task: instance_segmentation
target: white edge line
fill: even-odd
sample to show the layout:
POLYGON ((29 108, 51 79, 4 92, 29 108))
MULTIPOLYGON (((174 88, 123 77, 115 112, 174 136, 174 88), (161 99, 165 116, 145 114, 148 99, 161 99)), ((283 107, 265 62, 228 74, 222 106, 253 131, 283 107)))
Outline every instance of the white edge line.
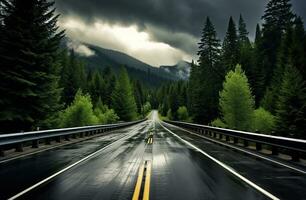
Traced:
MULTIPOLYGON (((79 164, 84 161, 89 159, 96 155, 107 148, 129 137, 132 137, 129 135, 126 136, 116 141, 89 155, 74 163, 57 172, 50 176, 37 183, 26 189, 11 197, 7 200, 12 200, 16 199, 34 189, 48 181, 57 176, 68 170, 73 167, 79 164)), ((129 131, 129 133, 133 132, 139 127, 135 127, 132 131, 129 131)))
POLYGON ((283 163, 257 154, 243 149, 235 146, 218 141, 201 135, 194 133, 190 131, 177 126, 175 126, 171 124, 165 123, 167 124, 174 127, 182 130, 198 137, 200 137, 206 140, 209 140, 210 142, 217 143, 221 145, 229 147, 233 149, 235 149, 244 153, 250 154, 251 155, 262 159, 282 166, 298 172, 304 174, 306 174, 306 171, 304 171, 300 169, 294 167, 283 163))
POLYGON ((266 196, 274 200, 280 200, 280 199, 262 188, 249 180, 235 171, 235 170, 225 164, 213 157, 208 154, 194 145, 187 141, 183 139, 161 124, 159 120, 159 124, 166 130, 182 141, 195 149, 204 155, 218 164, 228 171, 242 180, 266 196))

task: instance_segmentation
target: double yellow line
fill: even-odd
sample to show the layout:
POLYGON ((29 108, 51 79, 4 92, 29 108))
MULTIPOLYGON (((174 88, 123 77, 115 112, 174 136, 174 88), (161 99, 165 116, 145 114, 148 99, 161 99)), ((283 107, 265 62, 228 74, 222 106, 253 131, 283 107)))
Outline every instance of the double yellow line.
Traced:
POLYGON ((148 140, 147 144, 152 144, 153 142, 153 137, 150 137, 148 140))
POLYGON ((142 200, 149 200, 150 185, 151 173, 151 161, 145 161, 145 163, 140 166, 137 180, 136 185, 133 196, 132 200, 140 200, 141 196, 141 192, 143 191, 142 198, 142 200), (142 185, 143 179, 145 179, 144 186, 142 189, 142 185))

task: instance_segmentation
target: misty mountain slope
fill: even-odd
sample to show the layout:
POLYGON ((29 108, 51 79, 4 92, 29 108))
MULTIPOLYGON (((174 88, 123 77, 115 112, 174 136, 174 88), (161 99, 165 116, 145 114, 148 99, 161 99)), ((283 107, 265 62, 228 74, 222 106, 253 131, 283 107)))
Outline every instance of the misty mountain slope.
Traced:
POLYGON ((171 66, 160 66, 160 69, 165 71, 167 73, 177 77, 178 79, 187 80, 189 77, 190 76, 191 64, 185 61, 181 61, 175 65, 171 66))
POLYGON ((131 78, 139 80, 145 84, 149 86, 159 86, 165 82, 177 80, 181 79, 185 80, 188 78, 189 74, 190 67, 188 63, 184 61, 179 62, 177 65, 171 66, 164 66, 160 68, 154 67, 147 64, 133 57, 121 52, 107 49, 103 48, 93 45, 82 43, 78 43, 67 39, 67 46, 74 49, 79 58, 84 61, 89 68, 93 70, 98 69, 98 70, 103 69, 107 67, 111 67, 115 73, 118 73, 121 67, 121 66, 125 66, 131 78))

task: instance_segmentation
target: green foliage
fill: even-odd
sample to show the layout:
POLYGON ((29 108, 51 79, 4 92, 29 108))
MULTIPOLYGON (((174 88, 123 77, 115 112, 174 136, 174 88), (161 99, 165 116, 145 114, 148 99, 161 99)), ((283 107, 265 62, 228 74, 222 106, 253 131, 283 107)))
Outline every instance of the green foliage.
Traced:
POLYGON ((191 67, 191 71, 189 81, 189 95, 188 109, 191 111, 194 122, 199 123, 203 123, 207 124, 213 119, 217 117, 218 103, 218 93, 222 86, 222 81, 224 78, 224 68, 221 67, 219 58, 220 54, 220 43, 217 38, 215 29, 209 18, 207 18, 205 26, 203 30, 202 35, 201 41, 199 44, 199 50, 198 55, 200 56, 199 61, 199 65, 192 63, 191 67))
POLYGON ((136 103, 137 108, 137 112, 140 113, 142 113, 142 111, 144 104, 144 99, 143 88, 140 82, 138 81, 137 81, 133 83, 134 95, 136 103))
POLYGON ((219 118, 218 118, 213 121, 211 123, 212 126, 222 128, 227 128, 227 125, 219 118))
POLYGON ((261 69, 264 71, 265 77, 264 85, 269 86, 271 85, 273 75, 275 70, 277 66, 279 49, 280 49, 282 42, 283 34, 286 33, 287 28, 292 26, 294 17, 294 15, 292 12, 290 0, 270 0, 266 8, 264 16, 261 18, 264 20, 263 27, 263 31, 262 29, 263 35, 261 41, 260 51, 262 54, 261 61, 262 59, 262 64, 261 69))
POLYGON ((226 79, 223 85, 223 91, 220 92, 220 107, 224 122, 226 123, 229 128, 241 130, 249 130, 251 125, 251 121, 253 116, 254 100, 251 94, 250 88, 248 83, 248 79, 242 70, 240 65, 237 65, 235 71, 231 71, 227 74, 226 79))
POLYGON ((183 121, 187 121, 189 120, 189 116, 187 108, 185 106, 181 106, 177 111, 178 120, 183 121))
POLYGON ((95 115, 93 111, 93 105, 92 105, 90 96, 87 94, 84 95, 81 91, 80 89, 76 94, 76 95, 71 105, 64 110, 61 114, 60 119, 60 126, 63 127, 75 127, 80 126, 93 125, 98 123, 98 119, 95 115))
POLYGON ((249 32, 247 31, 246 24, 241 14, 240 13, 239 24, 238 30, 239 32, 238 39, 240 47, 241 46, 251 46, 250 41, 248 37, 249 32))
POLYGON ((109 109, 107 105, 103 104, 101 98, 99 98, 94 110, 94 114, 96 115, 99 124, 109 124, 117 122, 119 119, 119 118, 113 109, 109 109))
POLYGON ((288 135, 302 138, 306 138, 305 134, 306 126, 306 88, 305 81, 302 77, 300 72, 295 68, 291 66, 287 66, 282 81, 281 88, 279 92, 279 97, 276 103, 277 107, 276 111, 277 123, 277 127, 276 129, 279 134, 284 136, 288 135))
POLYGON ((251 130, 255 132, 255 131, 259 131, 260 133, 269 134, 275 129, 276 120, 274 116, 269 112, 262 108, 261 108, 254 110, 254 116, 252 124, 252 128, 251 130))
POLYGON ((130 82, 126 69, 122 67, 120 74, 113 93, 112 96, 112 105, 115 111, 118 115, 121 121, 131 121, 136 119, 137 117, 137 107, 135 101, 135 100, 130 82))
POLYGON ((222 63, 225 67, 226 68, 226 72, 235 68, 239 61, 239 46, 237 32, 236 26, 234 21, 232 17, 230 17, 228 27, 225 38, 224 38, 222 50, 222 63))
POLYGON ((66 50, 62 52, 61 59, 62 70, 61 73, 60 85, 63 89, 62 94, 62 102, 68 105, 72 102, 76 93, 79 89, 83 90, 87 89, 86 72, 85 74, 84 64, 76 58, 75 54, 73 50, 70 51, 70 55, 66 50))
POLYGON ((44 129, 52 126, 57 112, 61 107, 59 103, 61 90, 58 85, 60 68, 59 62, 59 48, 60 42, 64 34, 57 31, 58 28, 56 24, 58 16, 54 15, 55 11, 53 8, 55 2, 44 0, 39 1, 33 0, 26 1, 16 0, 9 3, 1 5, 1 39, 0 50, 1 66, 0 77, 1 75, 0 90, 1 95, 0 108, 1 111, 0 118, 1 131, 8 132, 18 131, 22 130, 27 131, 35 129, 38 126, 44 129))
POLYGON ((167 114, 166 118, 169 120, 173 120, 172 110, 170 108, 167 112, 167 114))
POLYGON ((147 115, 150 111, 151 113, 152 108, 150 102, 146 102, 143 107, 142 114, 143 112, 143 116, 147 115))

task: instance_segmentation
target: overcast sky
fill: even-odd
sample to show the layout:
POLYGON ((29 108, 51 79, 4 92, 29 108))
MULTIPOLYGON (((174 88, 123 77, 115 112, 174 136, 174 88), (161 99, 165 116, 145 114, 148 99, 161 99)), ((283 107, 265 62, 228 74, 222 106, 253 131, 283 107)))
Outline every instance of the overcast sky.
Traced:
MULTIPOLYGON (((251 37, 253 39, 256 23, 260 22, 268 0, 56 0, 57 11, 61 14, 59 25, 66 30, 66 34, 73 39, 79 41, 97 45, 105 48, 112 49, 124 52, 145 62, 154 66, 173 64, 183 59, 189 61, 192 59, 196 59, 197 45, 206 17, 209 16, 215 25, 220 39, 222 39, 226 30, 229 16, 233 16, 237 21, 240 13, 244 16, 251 37)), ((305 22, 306 16, 306 0, 292 0, 293 8, 296 13, 302 16, 305 22)), ((83 47, 79 50, 84 50, 86 55, 92 55, 86 48, 83 47)))

